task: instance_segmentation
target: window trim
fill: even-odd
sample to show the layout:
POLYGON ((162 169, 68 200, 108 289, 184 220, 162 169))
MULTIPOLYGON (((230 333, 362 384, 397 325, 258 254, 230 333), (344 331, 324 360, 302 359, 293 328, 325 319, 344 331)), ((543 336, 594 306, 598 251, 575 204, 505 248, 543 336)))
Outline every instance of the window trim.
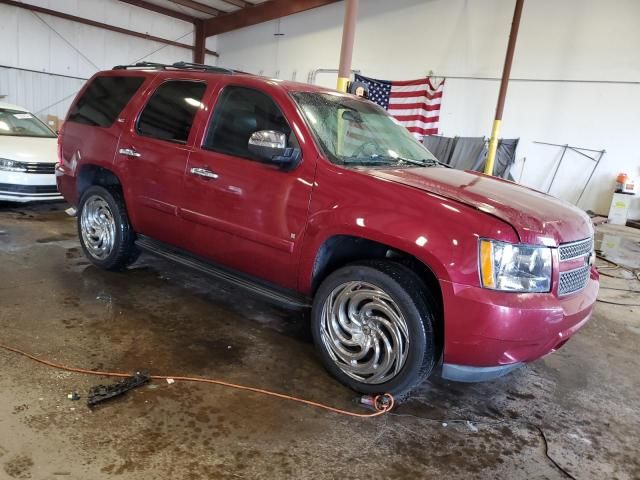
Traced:
POLYGON ((165 79, 154 88, 152 85, 153 90, 149 89, 147 91, 148 97, 142 106, 138 110, 133 127, 135 134, 140 137, 163 142, 167 142, 176 145, 188 145, 194 131, 193 127, 195 124, 196 118, 198 111, 194 116, 193 121, 186 141, 173 140, 160 138, 154 136, 142 134, 139 129, 139 122, 142 114, 158 90, 167 83, 174 82, 187 82, 203 84, 205 88, 200 101, 204 105, 209 86, 208 82, 205 80, 186 78, 171 78, 169 79, 165 79))
POLYGON ((262 89, 235 83, 231 83, 223 86, 217 93, 215 98, 215 102, 212 106, 211 113, 208 118, 206 127, 202 136, 199 148, 203 151, 216 153, 234 158, 246 160, 260 164, 265 165, 264 163, 250 156, 245 156, 233 154, 213 148, 208 148, 205 144, 211 128, 213 120, 219 106, 219 102, 222 95, 230 88, 241 88, 254 91, 262 94, 269 98, 279 110, 288 125, 300 148, 300 160, 298 166, 302 161, 302 150, 300 141, 295 131, 292 127, 289 119, 281 106, 272 95, 262 89))
POLYGON ((82 125, 87 127, 109 129, 118 123, 118 118, 127 108, 144 86, 148 77, 145 75, 97 75, 90 80, 90 81, 86 83, 72 103, 66 116, 64 122, 70 122, 77 125, 82 125), (78 102, 79 102, 96 80, 104 78, 137 78, 142 79, 142 81, 135 91, 129 98, 111 124, 107 126, 97 125, 91 125, 71 120, 72 110, 77 107, 78 102))

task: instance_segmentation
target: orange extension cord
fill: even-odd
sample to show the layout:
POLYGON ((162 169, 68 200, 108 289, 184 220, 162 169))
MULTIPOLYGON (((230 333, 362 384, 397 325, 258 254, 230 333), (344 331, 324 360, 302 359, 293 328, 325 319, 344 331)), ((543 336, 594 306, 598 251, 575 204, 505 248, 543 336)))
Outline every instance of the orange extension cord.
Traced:
MULTIPOLYGON (((218 385, 266 395, 282 399, 296 402, 348 416, 364 418, 376 417, 391 411, 395 404, 394 398, 391 394, 387 393, 374 397, 373 405, 376 411, 373 413, 356 413, 333 407, 320 403, 300 398, 263 389, 241 385, 214 379, 197 377, 155 375, 150 375, 149 378, 159 380, 163 380, 172 379, 178 381, 205 383, 218 385), (382 402, 386 398, 389 402, 382 402)), ((96 371, 79 368, 70 367, 39 358, 22 350, 12 347, 0 344, 1 349, 21 355, 41 364, 57 369, 77 373, 97 376, 114 377, 131 377, 129 373, 96 371)))

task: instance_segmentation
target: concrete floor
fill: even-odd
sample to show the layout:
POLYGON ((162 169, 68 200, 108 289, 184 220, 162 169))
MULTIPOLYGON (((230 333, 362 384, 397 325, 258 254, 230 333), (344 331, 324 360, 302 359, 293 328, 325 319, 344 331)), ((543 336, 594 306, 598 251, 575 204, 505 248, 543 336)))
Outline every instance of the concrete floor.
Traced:
MULTIPOLYGON (((327 478, 451 478, 566 479, 547 457, 539 426, 547 437, 550 456, 577 479, 640 479, 640 309, 599 303, 591 322, 561 350, 496 382, 473 385, 450 383, 435 377, 392 414, 376 419, 351 418, 250 393, 209 385, 155 382, 91 411, 83 404, 90 386, 111 380, 54 370, 0 350, 0 479, 74 479, 327 478), (80 391, 84 399, 76 403, 65 399, 69 391, 80 391)), ((317 360, 301 315, 282 310, 151 257, 143 257, 128 273, 104 273, 89 265, 78 247, 74 220, 64 215, 62 204, 31 207, 0 206, 0 341, 65 364, 90 368, 130 371, 145 369, 157 374, 208 376, 293 394, 360 412, 354 394, 327 376, 317 360)), ((601 298, 639 304, 639 295, 603 289, 601 298)), ((604 277, 604 286, 640 289, 640 282, 604 277)), ((637 235, 628 245, 637 245, 638 231, 607 228, 619 235, 637 235)))

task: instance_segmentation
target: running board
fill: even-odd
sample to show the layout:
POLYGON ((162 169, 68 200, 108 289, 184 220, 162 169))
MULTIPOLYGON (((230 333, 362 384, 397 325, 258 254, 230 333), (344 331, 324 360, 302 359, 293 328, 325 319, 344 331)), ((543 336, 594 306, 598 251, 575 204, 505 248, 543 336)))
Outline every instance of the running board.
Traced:
POLYGON ((139 234, 135 243, 138 248, 146 252, 182 265, 251 292, 278 304, 294 309, 302 309, 311 307, 310 299, 294 291, 285 290, 231 270, 217 265, 209 261, 190 254, 180 249, 176 248, 139 234))

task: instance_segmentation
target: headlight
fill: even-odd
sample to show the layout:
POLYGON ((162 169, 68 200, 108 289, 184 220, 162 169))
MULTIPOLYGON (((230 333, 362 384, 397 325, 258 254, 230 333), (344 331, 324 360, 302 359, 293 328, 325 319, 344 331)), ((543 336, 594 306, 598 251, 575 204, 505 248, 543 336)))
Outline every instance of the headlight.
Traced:
POLYGON ((549 292, 551 288, 552 258, 550 248, 506 243, 491 240, 481 239, 479 251, 480 258, 479 267, 482 286, 489 289, 524 292, 549 292))
POLYGON ((6 171, 17 172, 26 172, 27 170, 26 166, 24 163, 8 159, 0 158, 0 170, 6 171))

